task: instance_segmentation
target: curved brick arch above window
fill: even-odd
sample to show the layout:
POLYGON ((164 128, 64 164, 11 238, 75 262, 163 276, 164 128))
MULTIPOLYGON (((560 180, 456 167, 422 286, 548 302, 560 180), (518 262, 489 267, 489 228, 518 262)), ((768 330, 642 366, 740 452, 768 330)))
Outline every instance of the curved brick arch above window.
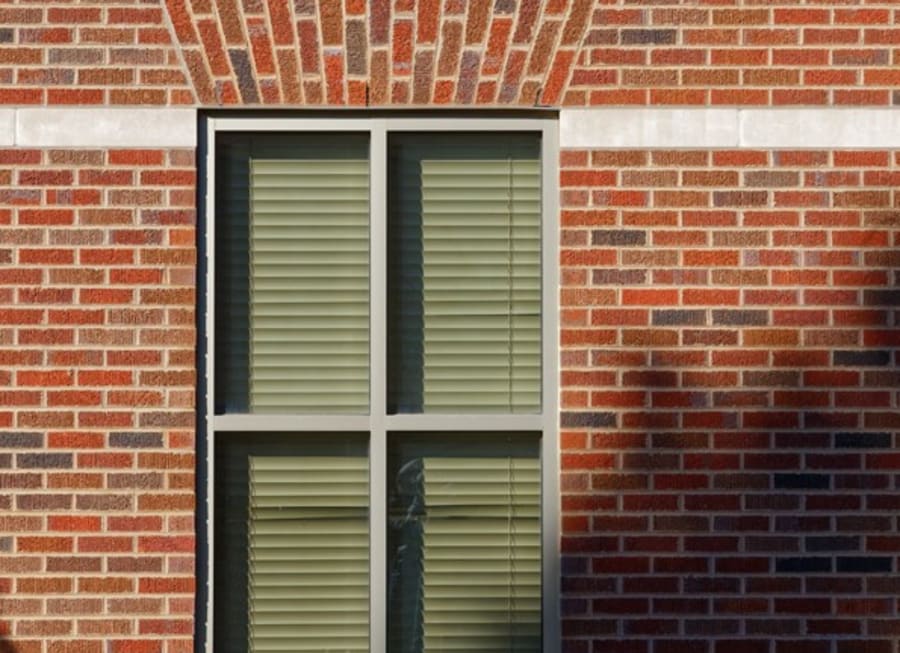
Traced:
POLYGON ((424 106, 428 105, 481 106, 550 106, 559 104, 594 4, 591 0, 323 0, 166 0, 165 4, 199 100, 203 105, 372 106, 424 106))

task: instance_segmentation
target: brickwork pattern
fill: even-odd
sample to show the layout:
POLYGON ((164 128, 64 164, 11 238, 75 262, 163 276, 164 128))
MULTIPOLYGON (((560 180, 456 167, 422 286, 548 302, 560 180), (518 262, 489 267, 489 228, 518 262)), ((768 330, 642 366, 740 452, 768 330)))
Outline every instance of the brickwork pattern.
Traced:
POLYGON ((558 105, 594 0, 523 0, 519 2, 499 0, 371 0, 271 1, 249 0, 165 0, 200 102, 207 105, 329 105, 370 106, 413 105, 520 105, 558 105))
POLYGON ((698 0, 688 6, 627 0, 356 0, 132 0, 35 3, 16 0, 0 7, 0 104, 266 106, 406 106, 758 105, 890 105, 899 103, 900 11, 893 2, 698 0))
POLYGON ((561 220, 563 627, 567 653, 895 653, 900 630, 897 520, 900 482, 898 447, 900 255, 900 153, 881 151, 571 151, 561 152, 561 220))
POLYGON ((6 636, 14 653, 180 653, 190 651, 194 615, 195 391, 195 158, 193 150, 60 150, 0 149, 0 490, 0 650, 6 636))
POLYGON ((112 3, 88 0, 75 4, 50 0, 43 2, 18 2, 0 5, 0 105, 195 105, 195 97, 165 21, 165 13, 159 1, 147 3, 125 0, 112 3))
POLYGON ((597 2, 564 101, 568 105, 900 105, 900 10, 894 2, 811 0, 807 2, 740 0, 699 0, 690 3, 632 2, 597 2))

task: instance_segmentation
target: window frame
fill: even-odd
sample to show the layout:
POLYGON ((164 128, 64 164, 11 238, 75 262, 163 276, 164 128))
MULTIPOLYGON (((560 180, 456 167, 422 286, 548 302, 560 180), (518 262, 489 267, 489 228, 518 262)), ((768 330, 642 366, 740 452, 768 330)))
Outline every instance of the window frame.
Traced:
POLYGON ((387 645, 387 602, 384 594, 387 583, 387 450, 389 433, 467 431, 540 431, 542 555, 542 635, 544 651, 556 651, 560 644, 560 513, 558 423, 559 407, 559 332, 558 121, 555 113, 532 117, 509 115, 467 117, 440 115, 426 117, 397 115, 358 116, 347 113, 347 117, 261 117, 211 116, 206 118, 205 187, 203 191, 205 230, 198 244, 206 251, 200 267, 205 270, 205 295, 200 308, 204 312, 201 369, 205 391, 201 422, 205 429, 205 501, 206 525, 201 527, 198 561, 207 563, 197 574, 206 581, 205 628, 196 630, 205 639, 203 650, 213 653, 214 563, 215 437, 216 431, 368 432, 370 545, 370 653, 385 653, 387 645), (226 132, 368 132, 370 143, 370 252, 369 415, 276 415, 264 414, 216 415, 214 410, 215 220, 215 150, 217 133, 226 132), (541 319, 542 361, 541 412, 532 414, 387 414, 387 298, 388 132, 497 132, 501 131, 535 132, 541 135, 542 218, 541 237, 542 314, 541 319))

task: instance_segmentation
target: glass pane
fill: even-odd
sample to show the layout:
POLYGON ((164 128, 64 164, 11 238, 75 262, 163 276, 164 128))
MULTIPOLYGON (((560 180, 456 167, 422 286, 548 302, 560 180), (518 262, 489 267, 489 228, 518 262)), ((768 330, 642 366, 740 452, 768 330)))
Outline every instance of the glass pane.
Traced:
POLYGON ((369 392, 369 147, 367 134, 266 134, 221 134, 217 140, 216 253, 216 413, 368 413, 369 392))
POLYGON ((541 555, 539 435, 532 433, 472 433, 434 434, 394 434, 389 441, 388 588, 388 650, 392 653, 425 653, 451 651, 508 652, 539 652, 541 648, 541 555))
POLYGON ((388 141, 389 168, 388 413, 535 413, 540 411, 541 367, 541 186, 540 139, 538 134, 393 134, 388 141))
POLYGON ((262 653, 269 651, 369 651, 369 491, 366 435, 353 434, 302 435, 292 434, 227 434, 217 435, 215 494, 215 564, 214 651, 262 653))

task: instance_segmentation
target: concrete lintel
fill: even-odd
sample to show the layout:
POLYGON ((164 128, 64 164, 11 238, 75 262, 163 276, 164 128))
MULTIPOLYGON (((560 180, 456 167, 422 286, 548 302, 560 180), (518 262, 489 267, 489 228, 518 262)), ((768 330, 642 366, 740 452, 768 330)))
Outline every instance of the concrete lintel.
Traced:
MULTIPOLYGON (((15 145, 22 147, 195 147, 197 142, 196 110, 188 108, 21 108, 15 109, 15 145)), ((0 115, 0 142, 2 142, 2 115, 0 115)))
POLYGON ((14 137, 15 129, 15 111, 12 109, 0 109, 0 146, 9 146, 13 145, 15 141, 14 137))
POLYGON ((565 109, 560 112, 560 148, 607 148, 611 149, 657 147, 662 148, 721 148, 736 147, 739 141, 738 110, 731 108, 717 109, 699 108, 592 108, 588 109, 565 109))
POLYGON ((900 112, 895 108, 794 108, 790 109, 743 109, 740 113, 740 142, 743 147, 797 148, 892 148, 900 146, 900 112))
POLYGON ((565 109, 560 112, 560 147, 617 149, 628 148, 799 148, 900 148, 900 112, 893 108, 845 108, 841 107, 799 108, 630 108, 607 108, 565 109))

